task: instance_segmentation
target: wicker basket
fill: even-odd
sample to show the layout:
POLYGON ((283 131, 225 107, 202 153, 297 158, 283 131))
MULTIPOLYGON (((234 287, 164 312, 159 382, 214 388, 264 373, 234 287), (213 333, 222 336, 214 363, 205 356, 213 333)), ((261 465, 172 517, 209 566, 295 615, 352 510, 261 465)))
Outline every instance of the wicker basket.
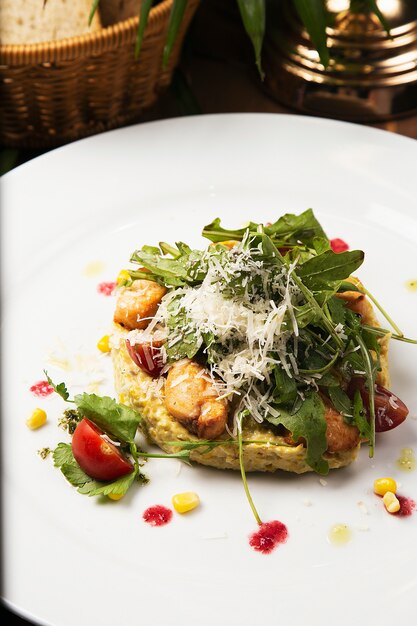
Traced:
POLYGON ((48 148, 132 122, 157 100, 159 93, 170 84, 173 70, 177 63, 185 33, 200 0, 189 0, 176 42, 167 68, 161 66, 169 18, 173 0, 164 0, 151 10, 139 58, 134 59, 134 46, 138 24, 138 17, 128 19, 115 25, 84 35, 58 41, 27 45, 0 45, 1 108, 0 139, 3 146, 19 148, 48 148))

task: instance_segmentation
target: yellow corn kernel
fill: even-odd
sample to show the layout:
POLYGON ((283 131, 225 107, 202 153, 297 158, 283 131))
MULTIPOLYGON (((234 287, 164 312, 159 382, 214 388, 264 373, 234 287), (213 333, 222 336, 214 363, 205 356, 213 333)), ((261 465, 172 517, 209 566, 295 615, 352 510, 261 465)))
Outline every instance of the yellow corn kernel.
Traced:
POLYGON ((120 500, 124 495, 124 494, 109 493, 108 496, 109 499, 116 501, 120 500))
POLYGON ((194 509, 199 506, 200 502, 199 496, 193 492, 186 492, 177 494, 172 497, 172 503, 174 508, 177 512, 182 514, 190 511, 194 509))
POLYGON ((110 339, 109 335, 105 335, 98 341, 97 346, 97 347, 101 352, 106 353, 111 351, 111 349, 109 343, 109 339, 110 339))
POLYGON ((124 393, 120 393, 119 396, 119 402, 120 404, 124 404, 126 401, 126 395, 124 393))
POLYGON ((39 408, 36 408, 31 415, 26 421, 26 425, 33 430, 38 428, 42 426, 46 423, 47 419, 47 415, 45 411, 39 408))
POLYGON ((128 271, 124 269, 122 269, 119 273, 116 280, 118 286, 123 286, 129 283, 131 279, 128 271))
POLYGON ((395 513, 399 511, 400 509, 400 503, 398 499, 394 493, 389 491, 388 491, 384 494, 383 498, 383 502, 386 509, 389 513, 395 513))
POLYGON ((397 489, 397 485, 394 479, 390 477, 383 477, 375 480, 374 483, 374 493, 378 495, 383 496, 388 492, 396 493, 397 489))

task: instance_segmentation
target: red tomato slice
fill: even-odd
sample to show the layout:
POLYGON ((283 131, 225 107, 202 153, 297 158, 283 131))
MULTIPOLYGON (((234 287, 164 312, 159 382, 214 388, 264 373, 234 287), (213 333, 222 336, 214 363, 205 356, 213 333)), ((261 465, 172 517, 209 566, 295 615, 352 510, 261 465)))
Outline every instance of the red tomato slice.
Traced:
POLYGON ((72 449, 74 457, 82 470, 92 478, 99 480, 114 480, 133 471, 133 466, 120 452, 115 445, 103 437, 104 433, 89 420, 84 417, 78 424, 74 432, 72 439, 72 449))
POLYGON ((136 365, 145 372, 154 378, 159 376, 164 366, 164 362, 160 348, 165 343, 161 341, 147 342, 132 345, 128 339, 126 339, 126 346, 130 356, 136 365))
MULTIPOLYGON (((393 393, 384 387, 376 384, 374 397, 375 405, 375 432, 384 432, 393 429, 402 423, 406 418, 409 412, 407 406, 393 393)), ((359 378, 351 380, 349 392, 353 395, 355 389, 359 389, 366 410, 368 413, 369 401, 369 393, 366 388, 364 379, 359 378)))

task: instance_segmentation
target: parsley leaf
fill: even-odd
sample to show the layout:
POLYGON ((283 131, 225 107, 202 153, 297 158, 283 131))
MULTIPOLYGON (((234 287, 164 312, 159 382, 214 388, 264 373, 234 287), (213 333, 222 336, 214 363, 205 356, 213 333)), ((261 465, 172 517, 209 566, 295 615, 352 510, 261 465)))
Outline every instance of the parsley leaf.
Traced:
POLYGON ((46 370, 43 370, 49 384, 53 387, 55 392, 59 395, 66 401, 70 401, 69 398, 69 393, 64 382, 57 384, 54 383, 49 376, 46 370))
POLYGON ((80 414, 89 419, 110 436, 121 442, 129 443, 133 442, 139 424, 141 420, 140 414, 134 410, 122 404, 118 404, 114 399, 106 396, 99 396, 92 394, 83 393, 75 396, 74 400, 80 414))
POLYGON ((53 454, 54 462, 55 466, 60 468, 63 474, 70 484, 77 488, 79 493, 91 496, 114 494, 112 495, 124 495, 140 473, 137 467, 130 473, 120 478, 113 481, 98 481, 90 477, 82 470, 73 456, 72 449, 70 444, 59 443, 53 454))

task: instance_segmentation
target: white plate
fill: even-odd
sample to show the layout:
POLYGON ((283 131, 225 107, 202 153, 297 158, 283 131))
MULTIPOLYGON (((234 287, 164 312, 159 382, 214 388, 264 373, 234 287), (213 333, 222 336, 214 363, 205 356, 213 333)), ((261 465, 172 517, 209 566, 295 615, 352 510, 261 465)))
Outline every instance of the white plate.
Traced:
POLYGON ((219 215, 228 226, 239 226, 248 219, 272 221, 285 212, 300 212, 312 206, 330 237, 341 237, 367 253, 361 276, 408 335, 416 336, 417 294, 406 290, 405 281, 417 278, 417 187, 416 182, 417 142, 355 125, 293 116, 256 114, 208 116, 154 123, 106 133, 51 152, 11 172, 2 180, 2 249, 3 329, 2 333, 3 537, 4 596, 10 605, 31 619, 56 626, 112 626, 116 623, 252 626, 261 623, 328 625, 375 624, 390 626, 410 618, 416 602, 417 514, 404 519, 388 515, 372 490, 374 478, 392 474, 401 484, 400 492, 417 499, 416 473, 399 472, 395 463, 403 447, 417 448, 416 346, 394 343, 391 353, 392 386, 410 407, 410 418, 398 430, 379 436, 374 460, 368 458, 366 446, 353 466, 330 474, 323 485, 317 476, 256 475, 248 477, 252 494, 263 520, 279 519, 289 527, 289 540, 269 555, 256 554, 248 545, 248 536, 256 527, 238 474, 181 466, 178 461, 156 460, 148 463, 149 484, 116 503, 82 496, 67 484, 50 459, 42 461, 36 450, 68 439, 56 424, 65 403, 57 396, 39 400, 28 389, 48 371, 56 381, 65 380, 74 394, 102 378, 100 392, 114 395, 109 358, 97 352, 96 342, 110 327, 114 300, 97 293, 97 282, 113 280, 136 247, 164 240, 206 245, 199 234, 204 225, 219 215), (203 505, 187 517, 176 514, 169 526, 149 528, 141 518, 146 506, 158 503, 169 505, 173 493, 195 489, 203 505), (352 541, 339 548, 328 542, 328 529, 338 521, 351 527, 352 541), (30 432, 24 421, 37 405, 45 409, 50 419, 44 428, 30 432), (66 372, 57 359, 68 360, 66 372))

